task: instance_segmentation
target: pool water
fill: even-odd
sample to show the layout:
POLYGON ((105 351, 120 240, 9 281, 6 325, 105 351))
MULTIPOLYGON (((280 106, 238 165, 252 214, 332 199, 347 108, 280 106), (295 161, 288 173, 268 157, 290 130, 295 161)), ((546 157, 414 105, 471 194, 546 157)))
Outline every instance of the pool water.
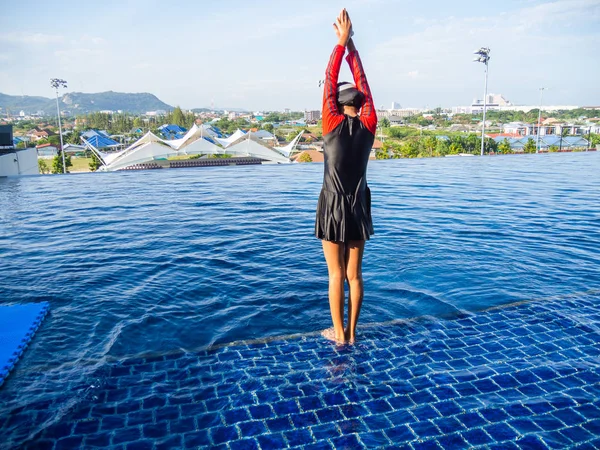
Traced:
MULTIPOLYGON (((329 326, 326 270, 318 240, 312 237, 314 213, 322 175, 322 165, 225 167, 0 179, 0 301, 4 304, 49 300, 50 313, 32 345, 0 391, 0 432, 14 445, 28 441, 87 403, 98 402, 96 390, 109 378, 116 363, 166 355, 194 354, 217 345, 238 341, 317 331, 329 326), (9 419, 24 411, 36 412, 10 425, 9 419)), ((367 245, 364 263, 366 297, 360 321, 365 324, 422 316, 445 317, 530 299, 550 300, 567 295, 587 295, 600 287, 600 240, 597 233, 600 222, 600 154, 594 153, 382 161, 370 162, 369 173, 376 235, 367 245)))

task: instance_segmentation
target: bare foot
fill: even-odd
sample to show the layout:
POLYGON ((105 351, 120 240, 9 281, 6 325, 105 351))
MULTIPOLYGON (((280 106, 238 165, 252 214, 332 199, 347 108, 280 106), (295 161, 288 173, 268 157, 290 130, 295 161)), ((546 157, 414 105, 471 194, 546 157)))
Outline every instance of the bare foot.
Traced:
POLYGON ((342 339, 336 338, 334 328, 329 328, 322 331, 321 334, 323 337, 338 344, 344 344, 346 339, 342 339))
POLYGON ((349 329, 347 329, 344 331, 345 339, 346 343, 350 344, 354 344, 355 342, 355 335, 353 334, 351 334, 349 329))

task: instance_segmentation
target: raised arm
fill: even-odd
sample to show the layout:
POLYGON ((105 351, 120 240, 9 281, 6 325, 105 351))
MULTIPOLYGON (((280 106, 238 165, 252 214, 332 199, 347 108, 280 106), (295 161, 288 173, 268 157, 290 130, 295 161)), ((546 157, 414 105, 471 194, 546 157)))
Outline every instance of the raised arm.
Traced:
POLYGON ((345 51, 344 47, 340 45, 336 45, 332 53, 326 70, 325 79, 323 99, 322 119, 323 129, 323 135, 327 134, 338 126, 343 119, 343 115, 339 112, 337 104, 337 86, 341 65, 345 51))
POLYGON ((351 38, 348 42, 348 47, 349 53, 346 58, 353 76, 355 84, 358 90, 363 93, 365 97, 365 101, 362 107, 360 115, 360 119, 369 131, 376 135, 377 119, 376 112, 372 96, 360 58, 351 38))

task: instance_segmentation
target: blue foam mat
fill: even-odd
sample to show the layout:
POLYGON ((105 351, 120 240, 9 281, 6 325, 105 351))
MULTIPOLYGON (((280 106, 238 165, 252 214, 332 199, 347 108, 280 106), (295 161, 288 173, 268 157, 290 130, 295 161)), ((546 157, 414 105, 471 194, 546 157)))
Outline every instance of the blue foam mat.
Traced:
POLYGON ((0 306, 0 387, 9 373, 18 361, 36 332, 47 313, 49 308, 48 302, 41 302, 7 306, 0 306))

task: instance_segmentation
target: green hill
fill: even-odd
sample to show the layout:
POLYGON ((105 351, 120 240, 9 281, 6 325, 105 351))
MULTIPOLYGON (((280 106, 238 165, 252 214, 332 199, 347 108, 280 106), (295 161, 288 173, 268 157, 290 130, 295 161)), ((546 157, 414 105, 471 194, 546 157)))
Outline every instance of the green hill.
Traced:
MULTIPOLYGON (((73 115, 106 110, 134 113, 144 113, 148 111, 163 110, 168 111, 174 108, 160 100, 154 95, 149 93, 122 93, 109 91, 100 93, 83 93, 77 92, 67 93, 59 98, 61 110, 69 111, 73 115)), ((12 115, 22 110, 27 114, 31 114, 39 112, 49 115, 56 114, 56 104, 55 99, 32 96, 13 96, 0 93, 0 113, 4 114, 8 109, 12 115)))

